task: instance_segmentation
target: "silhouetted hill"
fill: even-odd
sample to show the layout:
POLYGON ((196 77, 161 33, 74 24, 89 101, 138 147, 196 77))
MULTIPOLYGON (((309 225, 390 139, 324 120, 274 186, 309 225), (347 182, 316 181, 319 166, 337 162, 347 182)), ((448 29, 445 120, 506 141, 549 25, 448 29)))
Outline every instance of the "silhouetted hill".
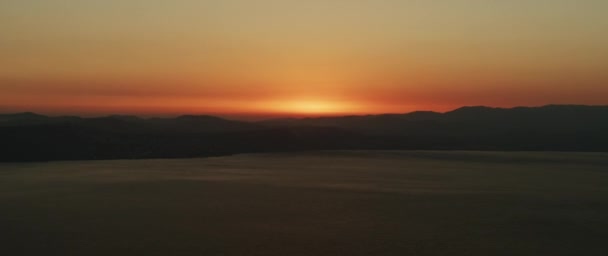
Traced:
POLYGON ((37 114, 30 112, 23 112, 25 113, 5 114, 0 114, 0 126, 5 125, 22 125, 29 124, 42 123, 47 122, 49 118, 46 116, 37 114))
POLYGON ((1 113, 0 118, 5 119, 22 119, 20 120, 27 119, 32 119, 43 118, 47 118, 47 116, 41 115, 35 113, 29 112, 24 112, 20 113, 6 114, 2 114, 1 113))
POLYGON ((160 119, 156 120, 158 124, 162 125, 166 130, 175 130, 185 132, 217 132, 238 131, 242 131, 262 128, 258 125, 250 123, 223 119, 218 117, 202 115, 184 115, 186 116, 181 116, 174 119, 160 119))
POLYGON ((309 118, 286 118, 252 122, 234 121, 212 116, 182 116, 174 118, 143 118, 117 115, 94 118, 68 117, 49 117, 32 113, 0 115, 0 161, 25 161, 91 159, 193 157, 252 152, 337 149, 373 149, 526 150, 571 151, 608 151, 608 106, 549 105, 540 107, 492 108, 480 106, 464 107, 445 113, 422 111, 403 114, 394 114, 309 118))
POLYGON ((49 117, 32 113, 23 113, 21 114, 14 114, 0 115, 0 127, 5 126, 46 125, 68 125, 78 127, 83 127, 103 131, 128 132, 141 132, 145 133, 156 132, 173 132, 192 133, 242 131, 246 130, 259 129, 261 126, 257 124, 223 119, 218 117, 208 116, 195 116, 191 115, 181 116, 174 118, 154 118, 146 119, 135 116, 119 115, 113 115, 101 117, 86 118, 62 116, 63 117, 49 117))
POLYGON ((421 133, 438 132, 444 133, 473 132, 497 132, 515 129, 531 131, 536 130, 543 130, 549 132, 559 130, 577 132, 583 130, 598 130, 608 127, 608 106, 553 105, 539 107, 493 108, 481 106, 464 107, 445 113, 428 112, 420 111, 403 114, 390 114, 359 116, 310 118, 283 120, 285 119, 269 120, 261 122, 270 125, 299 126, 297 125, 334 126, 366 133, 384 135, 407 135, 413 132, 421 133), (453 130, 458 128, 458 132, 453 130))

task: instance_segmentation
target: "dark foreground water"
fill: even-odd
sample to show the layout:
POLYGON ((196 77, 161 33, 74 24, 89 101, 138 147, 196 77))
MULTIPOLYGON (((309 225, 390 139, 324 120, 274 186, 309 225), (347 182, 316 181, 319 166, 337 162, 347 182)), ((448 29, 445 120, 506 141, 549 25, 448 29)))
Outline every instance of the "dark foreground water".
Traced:
POLYGON ((474 255, 608 255, 608 154, 594 153, 493 153, 471 152, 369 152, 359 151, 252 155, 186 160, 143 160, 0 164, 0 254, 5 255, 365 255, 439 255, 443 256, 474 255))

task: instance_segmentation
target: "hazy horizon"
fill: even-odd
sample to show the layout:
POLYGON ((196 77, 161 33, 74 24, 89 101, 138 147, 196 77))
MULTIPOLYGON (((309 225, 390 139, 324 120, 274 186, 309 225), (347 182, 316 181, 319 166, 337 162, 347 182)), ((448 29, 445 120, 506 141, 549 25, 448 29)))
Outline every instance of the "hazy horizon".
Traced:
POLYGON ((0 112, 29 111, 51 113, 75 113, 93 115, 104 113, 171 114, 180 113, 210 113, 225 115, 335 115, 407 112, 417 110, 446 111, 464 105, 485 105, 497 107, 555 104, 608 105, 608 47, 608 17, 603 13, 608 7, 608 2, 596 0, 570 1, 489 1, 467 0, 441 1, 359 1, 224 0, 155 2, 130 0, 84 1, 59 0, 55 1, 8 0, 0 3, 0 29, 3 35, 0 44, 0 112))
POLYGON ((498 109, 531 108, 539 108, 551 106, 579 106, 602 107, 608 107, 608 104, 604 105, 565 104, 546 104, 548 105, 526 106, 500 107, 480 105, 465 105, 443 111, 438 111, 423 109, 415 110, 411 111, 397 112, 367 113, 331 114, 308 114, 304 113, 300 114, 292 114, 270 113, 266 114, 256 113, 232 113, 228 114, 222 113, 207 113, 203 112, 185 113, 164 113, 166 114, 118 112, 96 113, 82 113, 74 112, 60 113, 32 111, 27 110, 17 111, 2 111, 0 108, 0 115, 21 114, 30 113, 52 117, 73 116, 88 118, 115 116, 133 116, 141 118, 173 118, 183 116, 213 116, 228 119, 248 121, 255 121, 278 118, 311 118, 356 116, 379 115, 400 115, 409 114, 417 112, 429 112, 445 114, 462 108, 473 107, 480 107, 498 109))

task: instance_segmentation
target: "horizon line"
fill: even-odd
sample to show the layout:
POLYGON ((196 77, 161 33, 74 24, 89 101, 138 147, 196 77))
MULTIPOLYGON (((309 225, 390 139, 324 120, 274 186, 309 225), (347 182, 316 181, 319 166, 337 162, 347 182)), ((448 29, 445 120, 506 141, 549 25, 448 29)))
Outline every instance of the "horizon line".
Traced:
POLYGON ((22 115, 27 114, 48 117, 70 117, 89 118, 126 117, 134 117, 142 119, 167 118, 174 118, 190 116, 203 116, 220 118, 228 120, 252 120, 289 119, 323 118, 340 117, 375 116, 390 115, 404 115, 422 112, 442 114, 453 112, 460 109, 469 108, 476 108, 499 109, 506 110, 522 108, 540 108, 556 106, 567 107, 608 107, 608 104, 601 105, 587 104, 546 104, 542 105, 524 106, 526 105, 507 107, 497 107, 485 105, 464 105, 447 111, 417 110, 406 112, 367 113, 346 113, 342 114, 336 113, 319 114, 321 113, 310 114, 300 113, 296 114, 272 113, 263 114, 257 113, 203 113, 161 114, 135 114, 120 113, 94 114, 48 114, 36 111, 28 111, 10 112, 0 111, 0 115, 22 115))

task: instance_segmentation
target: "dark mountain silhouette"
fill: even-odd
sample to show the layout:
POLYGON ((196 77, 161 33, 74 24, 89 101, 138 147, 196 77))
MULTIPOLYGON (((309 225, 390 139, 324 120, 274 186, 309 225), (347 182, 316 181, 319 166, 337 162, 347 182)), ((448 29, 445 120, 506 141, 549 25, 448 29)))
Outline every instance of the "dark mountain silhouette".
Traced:
POLYGON ((210 116, 182 116, 174 118, 141 118, 134 116, 116 115, 94 118, 68 117, 51 117, 30 113, 0 115, 0 161, 32 161, 96 159, 199 157, 254 152, 341 149, 387 149, 478 150, 585 151, 608 151, 608 106, 550 105, 541 107, 491 108, 482 106, 464 107, 445 113, 422 111, 403 114, 394 114, 309 118, 288 118, 251 122, 236 121, 210 116))
POLYGON ((25 113, 6 114, 0 115, 0 126, 7 125, 20 125, 35 124, 44 123, 49 121, 49 117, 42 115, 37 114, 30 112, 23 112, 25 113))

